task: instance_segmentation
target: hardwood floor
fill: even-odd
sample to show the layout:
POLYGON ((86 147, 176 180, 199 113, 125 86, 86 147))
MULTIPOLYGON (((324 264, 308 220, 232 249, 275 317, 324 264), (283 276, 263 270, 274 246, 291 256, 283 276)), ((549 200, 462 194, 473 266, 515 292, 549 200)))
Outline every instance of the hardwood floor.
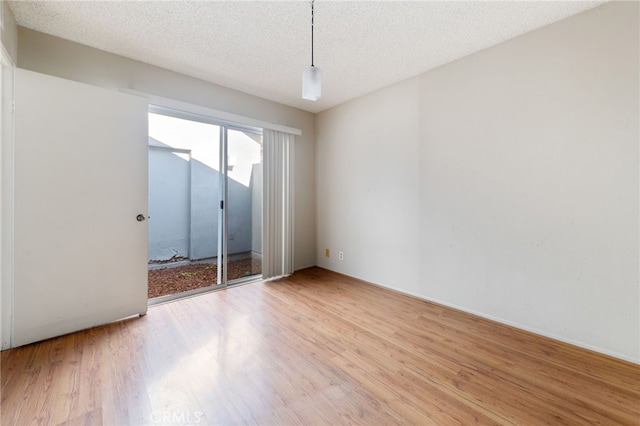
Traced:
POLYGON ((1 359, 1 424, 10 425, 248 424, 271 425, 316 424, 403 424, 430 425, 507 424, 516 425, 565 424, 638 425, 640 421, 640 367, 361 282, 314 267, 277 282, 252 284, 152 307, 147 316, 121 322, 2 352, 1 359))

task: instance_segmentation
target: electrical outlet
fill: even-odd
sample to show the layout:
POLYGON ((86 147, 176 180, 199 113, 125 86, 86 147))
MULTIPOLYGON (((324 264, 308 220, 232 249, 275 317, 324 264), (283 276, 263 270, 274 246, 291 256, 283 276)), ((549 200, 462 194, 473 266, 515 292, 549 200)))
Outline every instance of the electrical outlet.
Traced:
POLYGON ((330 257, 330 249, 326 248, 325 251, 325 257, 328 257, 326 258, 330 257))
POLYGON ((344 255, 343 251, 340 251, 339 254, 339 260, 342 260, 340 261, 344 260, 344 255))

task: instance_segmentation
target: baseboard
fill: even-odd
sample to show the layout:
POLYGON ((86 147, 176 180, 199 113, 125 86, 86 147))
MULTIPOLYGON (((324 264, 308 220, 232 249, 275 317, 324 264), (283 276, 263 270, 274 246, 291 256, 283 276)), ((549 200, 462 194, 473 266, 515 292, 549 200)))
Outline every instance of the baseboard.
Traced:
POLYGON ((635 358, 631 357, 582 342, 569 339, 531 327, 488 314, 470 309, 447 302, 395 287, 373 282, 318 266, 317 268, 367 284, 372 285, 390 290, 432 303, 469 314, 523 331, 534 334, 582 349, 619 360, 635 364, 640 366, 640 358, 635 358))

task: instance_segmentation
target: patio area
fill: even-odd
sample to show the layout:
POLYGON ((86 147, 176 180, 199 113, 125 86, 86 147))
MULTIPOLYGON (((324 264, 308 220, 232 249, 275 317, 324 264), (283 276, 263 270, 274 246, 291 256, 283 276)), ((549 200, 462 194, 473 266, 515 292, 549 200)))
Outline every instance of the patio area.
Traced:
MULTIPOLYGON (((190 263, 177 266, 167 264, 166 267, 149 269, 148 284, 148 295, 149 299, 215 285, 217 281, 218 265, 214 263, 190 263)), ((261 274, 261 259, 256 257, 228 261, 228 269, 227 273, 228 281, 231 281, 255 275, 261 274)))

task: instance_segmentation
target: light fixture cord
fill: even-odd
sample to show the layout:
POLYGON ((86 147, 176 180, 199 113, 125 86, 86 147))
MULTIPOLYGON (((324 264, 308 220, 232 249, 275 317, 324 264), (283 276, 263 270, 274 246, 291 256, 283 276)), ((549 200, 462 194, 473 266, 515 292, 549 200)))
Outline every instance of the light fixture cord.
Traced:
POLYGON ((311 65, 313 68, 314 64, 314 1, 316 0, 311 0, 311 65))

